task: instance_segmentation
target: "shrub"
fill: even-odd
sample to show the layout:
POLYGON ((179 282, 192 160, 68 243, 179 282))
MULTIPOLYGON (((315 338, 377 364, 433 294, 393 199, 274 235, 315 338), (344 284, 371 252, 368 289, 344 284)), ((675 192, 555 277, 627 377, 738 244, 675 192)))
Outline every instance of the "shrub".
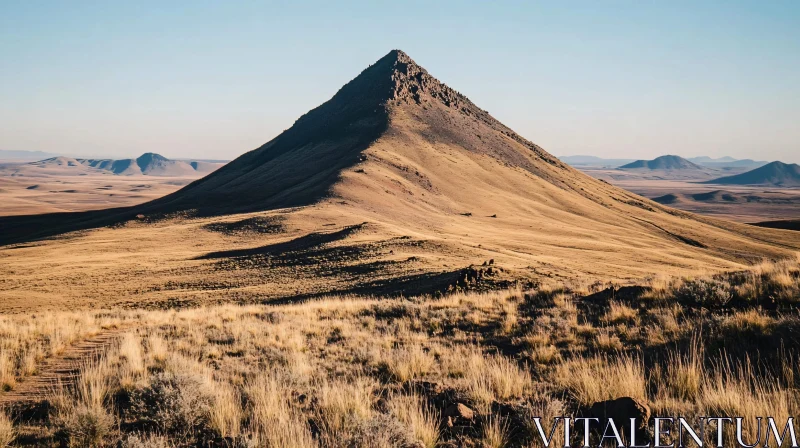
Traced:
POLYGON ((697 280, 686 280, 675 292, 675 298, 685 304, 702 306, 709 308, 717 308, 725 306, 732 298, 729 284, 710 280, 699 279, 697 280))
POLYGON ((102 446, 104 441, 111 433, 114 425, 114 417, 107 412, 105 408, 99 406, 85 405, 80 405, 60 411, 55 419, 56 424, 62 431, 69 441, 70 446, 91 448, 102 446))
POLYGON ((130 416, 144 424, 155 426, 161 433, 178 435, 182 438, 191 439, 194 435, 205 432, 209 424, 210 409, 213 404, 213 398, 201 380, 190 375, 176 374, 169 372, 160 372, 151 379, 150 383, 131 392, 131 401, 130 416))
POLYGON ((331 440, 323 441, 322 446, 334 446, 353 447, 376 448, 392 447, 401 448, 419 448, 419 443, 402 423, 390 416, 380 414, 372 418, 362 422, 355 427, 351 433, 343 437, 341 434, 337 440, 331 440))

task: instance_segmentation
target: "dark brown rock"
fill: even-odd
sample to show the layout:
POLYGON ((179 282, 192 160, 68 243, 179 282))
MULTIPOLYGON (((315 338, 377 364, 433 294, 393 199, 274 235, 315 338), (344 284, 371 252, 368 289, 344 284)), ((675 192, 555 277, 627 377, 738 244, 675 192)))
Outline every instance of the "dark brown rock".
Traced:
POLYGON ((623 433, 627 434, 630 427, 630 419, 635 417, 637 425, 637 443, 646 440, 648 436, 647 431, 647 426, 650 415, 650 409, 648 405, 636 399, 629 397, 620 397, 620 398, 604 401, 597 402, 592 405, 590 409, 591 414, 600 420, 600 428, 605 428, 608 419, 612 419, 616 427, 623 433))

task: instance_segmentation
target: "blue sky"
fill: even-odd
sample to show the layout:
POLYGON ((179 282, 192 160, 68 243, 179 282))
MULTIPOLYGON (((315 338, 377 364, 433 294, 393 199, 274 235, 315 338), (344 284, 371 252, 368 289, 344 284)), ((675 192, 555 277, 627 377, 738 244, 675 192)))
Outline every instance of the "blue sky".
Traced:
POLYGON ((663 154, 729 156, 800 162, 800 2, 599 1, 543 2, 266 2, 144 1, 50 2, 4 0, 0 6, 0 149, 37 150, 83 155, 132 156, 151 150, 172 157, 233 158, 266 142, 291 125, 297 117, 331 97, 337 89, 394 47, 405 51, 433 75, 463 93, 519 133, 557 155, 590 154, 609 157, 648 158, 663 154))

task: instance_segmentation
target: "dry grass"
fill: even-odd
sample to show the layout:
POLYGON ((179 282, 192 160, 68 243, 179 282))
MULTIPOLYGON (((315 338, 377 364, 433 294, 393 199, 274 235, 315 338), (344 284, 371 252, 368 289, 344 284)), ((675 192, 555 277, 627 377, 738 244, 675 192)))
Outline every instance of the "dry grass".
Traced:
POLYGON ((640 358, 628 355, 621 355, 609 357, 603 356, 573 359, 557 365, 552 379, 557 384, 565 388, 576 401, 584 405, 590 405, 595 402, 628 396, 647 403, 646 382, 643 363, 640 358))
POLYGON ((16 433, 13 423, 5 412, 0 412, 0 447, 4 448, 10 446, 15 439, 16 433))
POLYGON ((418 345, 414 345, 410 347, 394 350, 388 353, 383 363, 393 378, 400 382, 404 382, 417 377, 423 376, 430 371, 435 363, 435 360, 418 345))
POLYGON ((483 447, 490 448, 502 448, 506 447, 509 440, 509 429, 508 422, 499 417, 491 417, 483 424, 481 442, 483 447))
POLYGON ((626 304, 616 301, 610 301, 608 310, 601 320, 609 324, 630 324, 634 323, 638 315, 637 311, 626 304))
MULTIPOLYGON (((102 357, 86 361, 76 382, 58 387, 50 399, 54 412, 38 431, 45 440, 62 437, 74 445, 105 446, 123 442, 129 446, 230 446, 231 442, 251 446, 297 447, 422 445, 430 448, 462 438, 440 417, 446 406, 458 400, 476 411, 471 438, 487 446, 515 446, 537 438, 532 418, 539 415, 549 430, 549 417, 571 414, 598 401, 629 396, 648 404, 657 415, 796 415, 800 407, 793 361, 798 359, 798 341, 793 332, 800 324, 796 310, 768 312, 751 306, 728 312, 693 312, 663 291, 661 298, 643 297, 650 305, 641 311, 638 302, 620 297, 595 308, 580 306, 581 296, 567 289, 523 292, 518 290, 381 300, 349 296, 281 306, 221 306, 169 311, 124 311, 87 313, 79 319, 98 330, 104 323, 131 325, 102 357), (769 347, 783 344, 779 354, 769 347)), ((53 323, 61 322, 72 328, 76 315, 48 316, 49 324, 32 340, 47 348, 52 335, 69 335, 53 323)), ((0 336, 0 345, 10 353, 24 353, 19 334, 30 334, 24 327, 0 336)), ((7 356, 11 379, 18 382, 26 380, 18 357, 7 356)))
POLYGON ((435 448, 438 443, 440 435, 440 421, 439 412, 425 401, 423 397, 415 393, 410 395, 395 395, 390 398, 388 407, 390 413, 396 417, 400 422, 409 427, 414 437, 426 448, 435 448))

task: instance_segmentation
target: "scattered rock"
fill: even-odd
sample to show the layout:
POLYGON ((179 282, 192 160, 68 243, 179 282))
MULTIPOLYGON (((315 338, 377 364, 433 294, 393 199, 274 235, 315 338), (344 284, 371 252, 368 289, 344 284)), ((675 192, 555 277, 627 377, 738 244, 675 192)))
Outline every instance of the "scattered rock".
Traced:
POLYGON ((446 421, 448 427, 470 425, 473 421, 475 416, 474 411, 464 404, 462 403, 454 403, 447 407, 442 414, 446 421))

